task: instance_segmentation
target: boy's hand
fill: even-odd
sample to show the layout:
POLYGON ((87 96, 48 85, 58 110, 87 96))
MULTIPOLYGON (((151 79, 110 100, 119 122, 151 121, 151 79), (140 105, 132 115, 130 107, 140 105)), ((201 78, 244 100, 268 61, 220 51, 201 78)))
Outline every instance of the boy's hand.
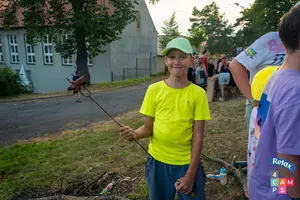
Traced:
POLYGON ((185 176, 179 179, 178 180, 174 185, 177 192, 181 192, 187 195, 191 193, 193 188, 194 180, 194 178, 188 175, 185 175, 185 176))
POLYGON ((132 128, 128 126, 122 125, 120 128, 120 136, 124 139, 130 141, 134 141, 132 140, 136 139, 136 134, 135 134, 133 129, 132 128))

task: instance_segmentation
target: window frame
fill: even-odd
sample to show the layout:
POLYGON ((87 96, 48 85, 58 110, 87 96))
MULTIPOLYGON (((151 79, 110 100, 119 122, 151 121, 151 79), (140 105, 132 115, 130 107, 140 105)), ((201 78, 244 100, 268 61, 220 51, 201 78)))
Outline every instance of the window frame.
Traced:
POLYGON ((31 45, 26 42, 27 41, 27 37, 28 36, 24 35, 25 50, 26 56, 26 63, 30 65, 34 65, 36 64, 36 60, 35 51, 34 45, 31 45), (30 63, 29 61, 29 57, 31 56, 32 61, 30 63), (28 50, 28 46, 31 50, 31 51, 29 54, 28 50))
POLYGON ((49 35, 48 35, 44 36, 42 45, 43 47, 43 55, 44 65, 53 65, 54 63, 53 45, 51 39, 49 39, 49 35), (46 63, 47 58, 46 60, 47 57, 49 61, 49 63, 46 63), (46 46, 48 50, 48 52, 46 53, 45 49, 46 51, 46 46), (51 60, 51 56, 52 58, 52 63, 50 62, 51 60), (45 43, 45 38, 46 36, 46 41, 45 43), (50 50, 50 49, 51 49, 51 53, 50 50), (52 48, 48 48, 50 47, 52 48))
POLYGON ((10 53, 10 60, 11 64, 19 64, 20 62, 19 58, 19 54, 17 42, 17 38, 16 35, 8 35, 8 41, 10 53), (13 56, 16 56, 15 59, 16 57, 16 61, 13 61, 13 56), (11 38, 15 38, 13 40, 13 43, 11 43, 11 38), (12 45, 13 47, 13 48, 15 52, 12 52, 12 45))
MULTIPOLYGON (((73 60, 72 56, 67 58, 64 58, 62 55, 61 57, 62 61, 62 65, 65 66, 72 66, 73 65, 73 61, 72 58, 73 60), (65 62, 66 59, 68 62, 65 62)), ((61 42, 65 41, 64 40, 64 39, 68 39, 68 36, 71 34, 62 34, 61 37, 61 42)))

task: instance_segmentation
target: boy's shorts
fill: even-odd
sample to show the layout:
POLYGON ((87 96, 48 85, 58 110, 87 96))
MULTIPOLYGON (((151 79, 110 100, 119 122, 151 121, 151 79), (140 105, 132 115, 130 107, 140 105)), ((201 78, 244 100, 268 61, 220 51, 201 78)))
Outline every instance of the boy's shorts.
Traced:
POLYGON ((230 73, 224 72, 223 73, 219 73, 218 80, 219 84, 222 85, 228 85, 230 81, 230 73))
MULTIPOLYGON (((174 185, 177 179, 184 177, 190 165, 181 165, 183 166, 165 164, 156 160, 149 155, 146 167, 146 177, 150 198, 150 200, 174 200, 176 190, 174 185)), ((205 191, 206 175, 203 166, 199 160, 199 163, 193 187, 193 191, 196 196, 186 195, 183 193, 178 192, 178 200, 205 200, 205 191)))

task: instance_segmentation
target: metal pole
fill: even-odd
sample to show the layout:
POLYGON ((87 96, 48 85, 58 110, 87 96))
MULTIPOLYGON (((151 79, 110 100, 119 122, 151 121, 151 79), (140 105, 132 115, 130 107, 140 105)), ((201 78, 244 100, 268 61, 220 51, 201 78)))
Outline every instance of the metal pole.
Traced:
POLYGON ((136 78, 138 78, 138 58, 136 58, 136 78))
POLYGON ((149 73, 150 71, 150 78, 152 74, 152 52, 150 52, 150 68, 149 73))

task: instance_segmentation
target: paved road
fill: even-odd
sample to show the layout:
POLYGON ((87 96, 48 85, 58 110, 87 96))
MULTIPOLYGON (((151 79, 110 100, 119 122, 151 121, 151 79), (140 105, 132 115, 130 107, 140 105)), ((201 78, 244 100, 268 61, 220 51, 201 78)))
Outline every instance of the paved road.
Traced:
MULTIPOLYGON (((89 99, 83 99, 83 103, 76 103, 73 97, 59 97, 61 98, 28 101, 26 102, 20 102, 0 103, 0 146, 10 145, 18 140, 28 139, 45 135, 68 129, 71 128, 67 125, 71 123, 81 126, 86 126, 91 123, 98 122, 109 119, 105 113, 96 106, 96 104, 89 99)), ((92 97, 104 107, 113 117, 124 112, 140 107, 146 90, 150 82, 111 91, 107 91, 93 94, 92 97)))

